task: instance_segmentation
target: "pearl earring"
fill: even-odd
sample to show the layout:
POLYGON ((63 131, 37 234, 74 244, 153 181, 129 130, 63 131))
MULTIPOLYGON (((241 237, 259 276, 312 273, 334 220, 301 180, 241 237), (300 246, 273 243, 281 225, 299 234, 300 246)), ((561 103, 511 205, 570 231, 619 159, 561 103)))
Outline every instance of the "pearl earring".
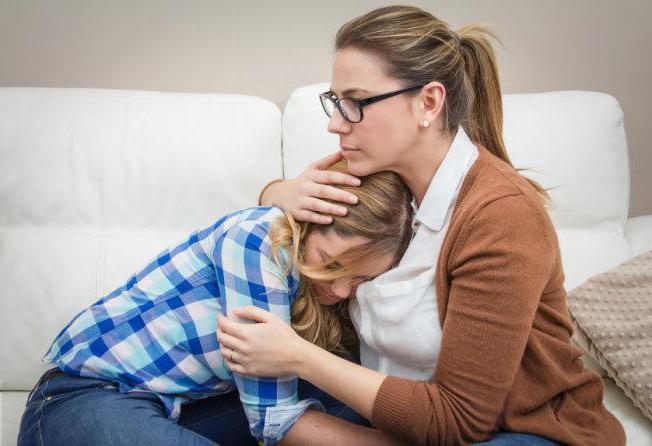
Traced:
POLYGON ((430 124, 430 122, 426 120, 424 120, 422 124, 423 127, 425 128, 429 126, 430 124))

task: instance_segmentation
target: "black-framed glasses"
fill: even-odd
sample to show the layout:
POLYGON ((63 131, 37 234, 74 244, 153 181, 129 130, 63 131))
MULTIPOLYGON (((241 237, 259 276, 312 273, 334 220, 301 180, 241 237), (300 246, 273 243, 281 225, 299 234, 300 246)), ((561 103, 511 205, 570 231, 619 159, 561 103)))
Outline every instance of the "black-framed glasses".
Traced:
POLYGON ((330 91, 322 93, 319 96, 323 108, 327 116, 330 118, 337 107, 340 113, 345 120, 350 123, 359 123, 363 118, 363 107, 406 92, 422 88, 424 85, 418 85, 364 99, 345 98, 338 98, 330 91))

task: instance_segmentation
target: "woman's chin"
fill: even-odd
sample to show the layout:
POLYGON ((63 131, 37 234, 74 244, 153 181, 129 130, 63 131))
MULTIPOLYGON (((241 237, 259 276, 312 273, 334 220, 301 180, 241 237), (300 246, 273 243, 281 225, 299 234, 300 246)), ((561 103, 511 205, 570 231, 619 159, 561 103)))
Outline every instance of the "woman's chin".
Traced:
POLYGON ((347 159, 347 169, 349 174, 360 177, 366 176, 375 173, 372 166, 367 162, 361 160, 353 159, 347 159))

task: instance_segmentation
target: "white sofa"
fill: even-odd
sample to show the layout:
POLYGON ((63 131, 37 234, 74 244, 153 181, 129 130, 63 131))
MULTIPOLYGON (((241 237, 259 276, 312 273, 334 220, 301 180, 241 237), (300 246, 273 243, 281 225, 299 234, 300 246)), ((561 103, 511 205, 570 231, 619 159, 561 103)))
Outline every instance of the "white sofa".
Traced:
MULTIPOLYGON (((28 392, 48 365, 39 362, 54 336, 77 312, 121 284, 125 278, 163 248, 228 211, 254 205, 260 188, 271 178, 296 175, 312 160, 337 149, 337 137, 326 132, 326 120, 316 94, 327 89, 327 83, 296 89, 282 114, 274 104, 261 98, 237 95, 168 93, 88 89, 0 88, 0 269, 5 272, 0 291, 0 405, 2 446, 14 444, 28 392)), ((551 214, 559 234, 568 290, 585 279, 652 248, 652 216, 627 219, 629 200, 629 169, 622 111, 614 97, 599 93, 574 91, 505 96, 505 140, 515 165, 534 169, 524 172, 552 189, 555 206, 551 214)), ((629 445, 652 445, 652 424, 639 413, 610 379, 605 378, 605 402, 626 427, 629 445)))

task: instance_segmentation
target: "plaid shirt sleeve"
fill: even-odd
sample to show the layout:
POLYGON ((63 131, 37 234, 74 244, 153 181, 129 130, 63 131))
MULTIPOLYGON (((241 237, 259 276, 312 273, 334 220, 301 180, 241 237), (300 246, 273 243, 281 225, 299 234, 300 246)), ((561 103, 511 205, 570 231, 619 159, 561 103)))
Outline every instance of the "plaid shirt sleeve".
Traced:
MULTIPOLYGON (((215 266, 220 294, 223 300, 222 311, 226 315, 237 320, 232 314, 234 308, 254 305, 278 316, 289 324, 291 319, 290 310, 298 282, 291 272, 285 274, 282 269, 273 259, 271 253, 270 238, 268 234, 270 222, 258 220, 241 220, 223 234, 216 240, 212 253, 212 259, 215 266)), ((316 399, 298 400, 297 389, 298 380, 296 376, 287 376, 275 378, 251 377, 233 374, 252 434, 266 446, 279 442, 300 416, 309 408, 324 410, 323 405, 316 399)))

